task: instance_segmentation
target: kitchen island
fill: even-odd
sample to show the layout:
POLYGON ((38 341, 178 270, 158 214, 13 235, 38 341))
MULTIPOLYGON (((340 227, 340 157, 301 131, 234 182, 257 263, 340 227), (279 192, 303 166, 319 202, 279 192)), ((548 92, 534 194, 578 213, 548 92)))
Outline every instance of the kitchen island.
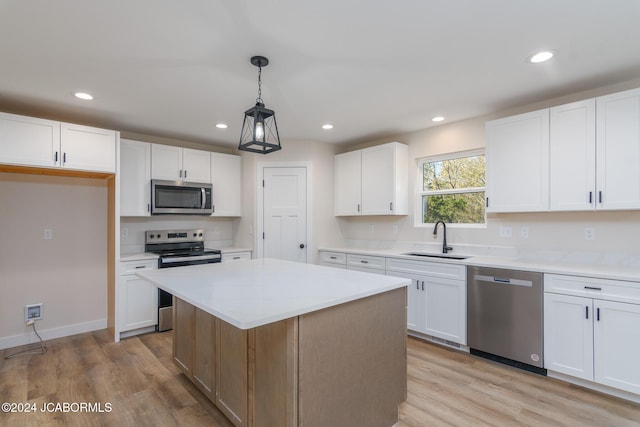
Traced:
POLYGON ((138 274, 174 296, 173 358, 188 378, 237 426, 391 426, 398 420, 398 405, 406 399, 406 293, 407 279, 270 259, 258 259, 227 264, 223 263, 142 272, 138 274))

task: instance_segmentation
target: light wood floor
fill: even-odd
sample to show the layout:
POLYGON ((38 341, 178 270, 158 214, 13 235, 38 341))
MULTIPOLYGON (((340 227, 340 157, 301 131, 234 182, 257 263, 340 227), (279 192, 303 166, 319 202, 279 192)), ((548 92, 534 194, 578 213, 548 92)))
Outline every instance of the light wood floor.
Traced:
MULTIPOLYGON (((231 426, 230 422, 180 373, 171 359, 171 333, 156 333, 130 338, 114 344, 106 330, 49 341, 46 355, 27 355, 5 360, 5 356, 17 349, 0 350, 0 402, 36 402, 38 413, 0 414, 0 426, 231 426), (43 403, 64 403, 82 402, 110 404, 113 409, 108 413, 41 413, 43 403)), ((395 427, 420 426, 510 426, 519 425, 542 426, 640 426, 640 405, 604 395, 561 382, 500 365, 470 355, 409 338, 408 343, 408 399, 400 408, 400 420, 395 427)))

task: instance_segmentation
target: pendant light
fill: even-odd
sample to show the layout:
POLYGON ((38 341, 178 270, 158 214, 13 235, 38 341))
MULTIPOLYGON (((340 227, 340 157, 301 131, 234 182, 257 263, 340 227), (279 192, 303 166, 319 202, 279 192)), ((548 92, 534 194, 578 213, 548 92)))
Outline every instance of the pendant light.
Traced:
POLYGON ((276 120, 274 111, 266 108, 261 97, 261 75, 262 67, 267 66, 269 62, 267 58, 262 56, 253 56, 250 61, 252 65, 258 67, 258 95, 255 106, 245 111, 242 129, 238 150, 264 154, 267 154, 281 149, 276 120))

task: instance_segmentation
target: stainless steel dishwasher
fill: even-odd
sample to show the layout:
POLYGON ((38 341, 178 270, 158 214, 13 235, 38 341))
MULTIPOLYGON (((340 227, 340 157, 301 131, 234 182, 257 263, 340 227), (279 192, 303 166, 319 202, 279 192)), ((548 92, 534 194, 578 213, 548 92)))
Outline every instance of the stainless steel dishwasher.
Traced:
POLYGON ((467 342, 471 353, 534 372, 545 375, 547 371, 543 369, 543 290, 541 273, 472 266, 467 266, 467 342))

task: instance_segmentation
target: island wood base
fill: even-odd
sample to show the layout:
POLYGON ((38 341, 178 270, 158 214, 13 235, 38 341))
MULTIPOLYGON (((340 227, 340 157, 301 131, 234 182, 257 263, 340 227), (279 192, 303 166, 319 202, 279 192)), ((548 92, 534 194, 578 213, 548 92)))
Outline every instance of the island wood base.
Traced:
POLYGON ((188 378, 237 426, 320 426, 374 426, 389 427, 398 421, 398 405, 406 399, 407 382, 406 325, 406 288, 401 288, 247 330, 237 328, 174 296, 173 354, 176 362, 188 378))

